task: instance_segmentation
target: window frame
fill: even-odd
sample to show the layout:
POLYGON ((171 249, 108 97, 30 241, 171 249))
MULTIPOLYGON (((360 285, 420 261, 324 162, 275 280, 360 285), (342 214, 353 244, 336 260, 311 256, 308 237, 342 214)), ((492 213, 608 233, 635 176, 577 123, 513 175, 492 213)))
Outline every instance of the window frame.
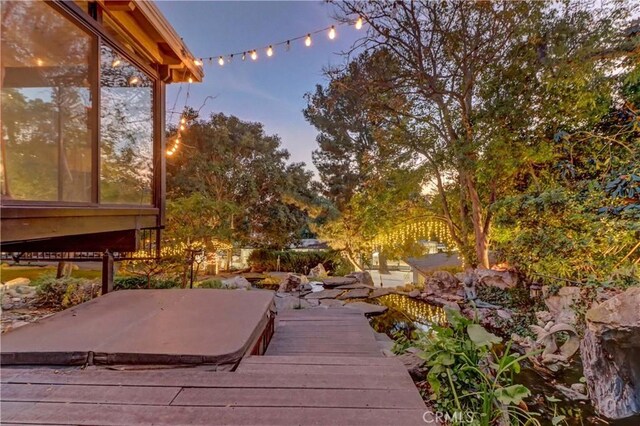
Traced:
POLYGON ((72 208, 79 207, 109 210, 129 210, 134 209, 141 212, 146 211, 150 214, 155 214, 161 206, 164 192, 162 174, 164 131, 164 120, 163 116, 164 106, 164 86, 160 78, 160 73, 137 55, 127 49, 117 40, 107 32, 100 22, 101 6, 96 2, 97 13, 95 18, 88 14, 72 1, 58 0, 48 0, 44 3, 81 30, 92 36, 94 45, 89 63, 89 69, 93 71, 90 79, 93 83, 90 88, 92 100, 92 109, 89 120, 91 127, 90 142, 92 155, 91 162, 91 202, 57 201, 27 200, 14 200, 2 199, 2 207, 39 207, 46 208, 65 207, 72 208), (100 46, 103 42, 150 78, 152 82, 152 126, 153 130, 152 147, 153 160, 152 158, 151 204, 126 204, 100 203, 100 177, 101 153, 100 136, 101 128, 100 111, 101 106, 100 65, 101 54, 100 46))

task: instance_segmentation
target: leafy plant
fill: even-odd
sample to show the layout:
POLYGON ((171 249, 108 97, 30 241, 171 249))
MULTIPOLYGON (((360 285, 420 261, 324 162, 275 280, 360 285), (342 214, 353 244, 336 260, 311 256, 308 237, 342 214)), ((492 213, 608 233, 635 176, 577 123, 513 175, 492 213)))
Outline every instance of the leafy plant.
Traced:
POLYGON ((199 282, 195 284, 195 286, 201 288, 216 289, 220 289, 225 288, 224 285, 221 280, 215 279, 208 279, 199 282))
MULTIPOLYGON (((476 322, 466 318, 457 311, 450 308, 445 308, 449 327, 435 326, 427 333, 417 331, 417 339, 410 344, 423 350, 420 354, 429 370, 426 377, 432 391, 431 399, 438 410, 445 412, 473 412, 478 425, 509 424, 519 424, 540 425, 534 414, 527 411, 524 399, 530 395, 529 389, 522 385, 513 383, 513 377, 520 372, 520 363, 533 354, 520 355, 511 351, 511 342, 501 348, 502 339, 486 330, 476 322)), ((397 347, 405 347, 407 343, 401 341, 397 347)))
POLYGON ((42 306, 56 308, 68 308, 92 299, 100 294, 100 284, 95 280, 91 280, 79 278, 64 278, 56 279, 54 275, 48 274, 40 277, 34 281, 34 285, 36 285, 37 303, 42 306))

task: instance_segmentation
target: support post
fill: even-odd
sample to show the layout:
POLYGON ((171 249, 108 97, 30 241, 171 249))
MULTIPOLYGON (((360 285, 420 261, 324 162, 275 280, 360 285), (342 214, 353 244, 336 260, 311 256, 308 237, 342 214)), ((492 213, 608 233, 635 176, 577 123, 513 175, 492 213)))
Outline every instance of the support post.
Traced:
POLYGON ((112 253, 107 250, 103 253, 102 266, 102 295, 104 295, 112 291, 113 291, 114 265, 114 261, 112 253))

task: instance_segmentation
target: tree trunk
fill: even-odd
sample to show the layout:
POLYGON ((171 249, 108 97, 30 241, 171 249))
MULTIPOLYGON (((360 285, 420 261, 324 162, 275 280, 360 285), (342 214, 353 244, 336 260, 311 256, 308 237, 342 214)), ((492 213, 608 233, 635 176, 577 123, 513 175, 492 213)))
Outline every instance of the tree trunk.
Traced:
POLYGON ((64 261, 60 261, 57 266, 56 279, 59 279, 63 277, 64 275, 65 266, 65 262, 64 261))
POLYGON ((390 272, 388 267, 387 258, 385 254, 381 251, 379 253, 378 260, 379 266, 378 264, 378 269, 380 274, 390 274, 390 272))
POLYGON ((345 255, 353 267, 354 267, 355 271, 360 272, 364 270, 363 265, 359 264, 355 259, 353 255, 349 250, 344 250, 345 255))

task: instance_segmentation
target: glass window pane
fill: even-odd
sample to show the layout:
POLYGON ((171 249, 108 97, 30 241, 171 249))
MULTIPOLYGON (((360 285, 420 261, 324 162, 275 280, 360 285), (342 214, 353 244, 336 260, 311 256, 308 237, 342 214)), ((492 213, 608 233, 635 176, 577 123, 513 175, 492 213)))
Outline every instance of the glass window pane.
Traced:
POLYGON ((153 80, 107 45, 101 45, 101 134, 100 203, 148 205, 152 203, 153 161, 153 80))
POLYGON ((1 53, 1 138, 0 177, 2 200, 90 202, 92 193, 91 96, 91 82, 96 74, 91 61, 96 44, 95 38, 82 30, 46 3, 39 1, 4 1, 2 8, 1 53))

